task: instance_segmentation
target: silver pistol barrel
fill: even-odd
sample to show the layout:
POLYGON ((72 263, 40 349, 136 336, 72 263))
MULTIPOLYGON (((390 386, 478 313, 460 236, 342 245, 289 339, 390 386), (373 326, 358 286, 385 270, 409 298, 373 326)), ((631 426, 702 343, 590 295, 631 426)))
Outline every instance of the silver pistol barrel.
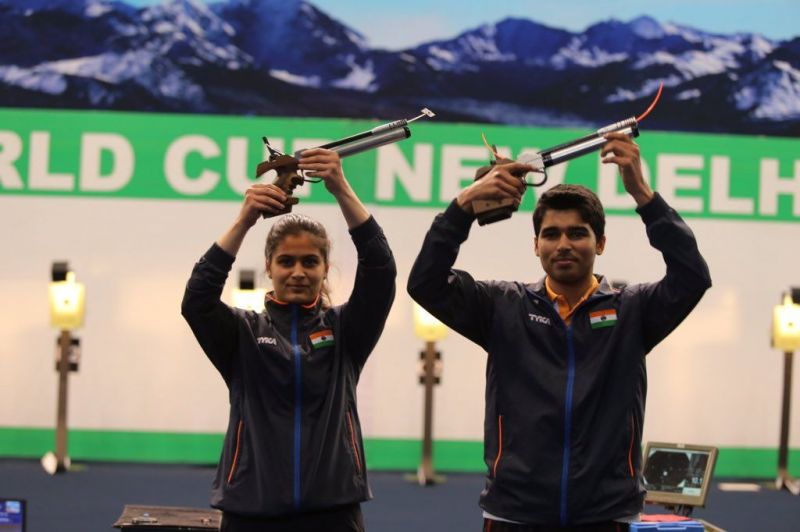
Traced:
POLYGON ((630 118, 601 128, 589 135, 580 138, 542 151, 541 154, 544 166, 549 167, 581 156, 600 149, 607 141, 604 136, 609 133, 614 132, 622 133, 634 138, 639 135, 638 125, 635 118, 630 118))

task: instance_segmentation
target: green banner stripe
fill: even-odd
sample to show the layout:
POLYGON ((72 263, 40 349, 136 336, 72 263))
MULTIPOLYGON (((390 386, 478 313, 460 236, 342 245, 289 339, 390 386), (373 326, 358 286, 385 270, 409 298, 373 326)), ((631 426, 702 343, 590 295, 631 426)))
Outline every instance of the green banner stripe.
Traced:
MULTIPOLYGON (((70 430, 68 436, 69 455, 76 460, 188 463, 202 464, 215 462, 219 457, 223 438, 222 434, 140 432, 132 431, 110 431, 70 430)), ((0 428, 0 456, 27 458, 38 458, 55 448, 55 433, 54 429, 0 428)))
MULTIPOLYGON (((141 462, 156 463, 215 464, 219 458, 223 437, 220 433, 181 433, 118 431, 97 431, 76 429, 69 431, 68 444, 71 460, 141 462)), ((724 447, 720 449, 715 475, 720 478, 772 478, 776 475, 777 449, 724 447)), ((421 441, 413 439, 395 439, 369 438, 364 441, 368 468, 376 470, 416 470, 420 462, 421 441)), ((51 429, 27 428, 0 428, 0 456, 14 458, 39 458, 55 448, 55 431, 51 429)), ((434 463, 436 471, 484 473, 482 442, 477 441, 439 440, 434 443, 434 463)), ((789 452, 790 473, 800 477, 800 448, 789 452)))
MULTIPOLYGON (((245 188, 255 180, 255 167, 265 158, 262 135, 288 153, 359 133, 377 125, 363 120, 251 117, 53 110, 0 109, 0 195, 239 201, 245 188)), ((726 219, 800 221, 800 139, 647 131, 646 124, 638 141, 647 176, 673 207, 687 217, 726 219)), ((482 133, 505 154, 515 157, 526 151, 537 151, 586 135, 587 130, 490 125, 438 123, 434 120, 414 123, 411 138, 377 150, 368 151, 344 160, 345 171, 358 195, 368 203, 391 206, 442 208, 473 179, 475 170, 488 162, 488 153, 481 140, 482 133)), ((610 214, 633 215, 633 202, 626 195, 613 165, 602 165, 595 153, 549 168, 549 181, 583 184, 597 191, 610 214)), ((330 203, 334 201, 322 185, 305 184, 296 193, 303 203, 330 203)), ((521 210, 532 210, 537 189, 525 196, 521 210)))

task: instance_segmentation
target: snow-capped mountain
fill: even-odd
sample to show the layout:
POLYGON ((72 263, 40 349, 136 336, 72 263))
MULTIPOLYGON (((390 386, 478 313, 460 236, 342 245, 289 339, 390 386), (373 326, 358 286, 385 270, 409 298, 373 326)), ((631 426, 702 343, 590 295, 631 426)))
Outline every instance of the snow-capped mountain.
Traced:
POLYGON ((167 0, 161 5, 155 5, 144 10, 140 16, 146 28, 140 45, 160 56, 169 58, 177 63, 198 66, 206 64, 214 65, 232 70, 237 70, 252 63, 252 58, 231 42, 237 31, 228 23, 215 14, 206 4, 198 0, 167 0))
POLYGON ((785 61, 774 60, 766 64, 760 66, 741 78, 734 88, 733 98, 737 109, 745 112, 756 120, 770 121, 789 120, 800 120, 800 72, 785 61))
POLYGON ((70 35, 74 33, 80 38, 66 38, 74 46, 68 53, 57 44, 65 39, 63 34, 52 40, 52 46, 39 51, 38 61, 31 58, 0 67, 0 79, 13 86, 54 96, 66 96, 67 106, 75 96, 90 106, 118 108, 120 97, 139 93, 148 94, 141 100, 145 109, 159 108, 194 111, 210 110, 204 89, 188 70, 197 69, 229 71, 251 66, 252 59, 229 41, 235 31, 203 3, 196 0, 168 0, 162 4, 138 11, 123 3, 104 0, 88 0, 55 2, 14 0, 0 3, 0 10, 9 3, 22 29, 33 27, 36 31, 21 35, 39 38, 63 28, 64 20, 72 21, 70 35), (43 5, 38 11, 31 7, 35 2, 43 5))
POLYGON ((52 2, 43 0, 0 0, 0 64, 25 67, 38 65, 42 62, 96 55, 117 47, 127 48, 126 36, 137 31, 137 11, 124 3, 105 0, 60 0, 52 2))
POLYGON ((475 70, 487 63, 512 63, 526 65, 544 66, 557 53, 569 43, 572 34, 564 30, 554 29, 525 19, 506 19, 495 24, 487 24, 475 29, 467 31, 450 40, 425 43, 415 48, 414 52, 425 57, 425 61, 435 70, 475 70))
POLYGON ((235 31, 231 41, 251 55, 261 67, 269 69, 273 76, 309 86, 321 87, 335 84, 337 80, 347 78, 351 71, 365 68, 367 51, 365 39, 360 34, 328 16, 309 3, 301 0, 232 0, 228 2, 215 4, 214 9, 221 17, 230 22, 235 31))
POLYGON ((199 0, 170 0, 145 8, 136 8, 119 0, 0 0, 0 105, 320 116, 401 117, 421 106, 434 107, 443 119, 541 125, 596 125, 641 111, 662 81, 667 89, 661 104, 649 120, 652 128, 800 135, 800 39, 779 42, 749 33, 720 35, 643 16, 630 21, 606 20, 578 32, 549 27, 528 19, 510 18, 462 32, 453 38, 436 40, 395 52, 372 48, 361 34, 304 0, 227 0, 209 4, 199 0))

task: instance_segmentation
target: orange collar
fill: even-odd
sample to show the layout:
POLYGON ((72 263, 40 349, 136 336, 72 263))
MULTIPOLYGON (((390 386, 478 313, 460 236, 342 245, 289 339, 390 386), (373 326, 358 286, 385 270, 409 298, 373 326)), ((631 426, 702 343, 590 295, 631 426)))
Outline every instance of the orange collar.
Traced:
POLYGON ((545 286, 548 297, 556 304, 561 318, 568 324, 570 323, 571 317, 575 310, 597 290, 599 286, 599 282, 594 275, 591 276, 592 282, 590 286, 575 305, 570 307, 566 298, 562 295, 556 293, 551 287, 549 281, 549 277, 545 277, 545 286))
MULTIPOLYGON (((274 292, 270 292, 266 294, 266 299, 276 304, 281 305, 289 305, 290 303, 277 299, 274 295, 274 292)), ((300 305, 305 309, 312 309, 316 306, 320 299, 320 294, 318 294, 314 301, 308 304, 300 305)))

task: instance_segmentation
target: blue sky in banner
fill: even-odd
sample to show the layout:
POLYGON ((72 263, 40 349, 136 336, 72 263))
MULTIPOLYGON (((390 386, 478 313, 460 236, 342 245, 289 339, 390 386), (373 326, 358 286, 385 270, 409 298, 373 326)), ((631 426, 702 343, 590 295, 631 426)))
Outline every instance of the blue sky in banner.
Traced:
MULTIPOLYGON (((601 2, 594 0, 503 0, 465 2, 461 0, 417 0, 365 2, 361 0, 309 0, 312 4, 365 35, 372 46, 396 49, 433 39, 447 38, 483 23, 496 21, 508 17, 521 17, 563 29, 579 31, 596 22, 612 18, 627 20, 643 15, 649 15, 663 22, 675 22, 718 33, 753 32, 775 39, 788 39, 800 34, 796 23, 800 18, 800 2, 796 0, 666 0, 660 1, 608 0, 601 2)), ((161 0, 127 0, 134 5, 161 4, 161 0)))

